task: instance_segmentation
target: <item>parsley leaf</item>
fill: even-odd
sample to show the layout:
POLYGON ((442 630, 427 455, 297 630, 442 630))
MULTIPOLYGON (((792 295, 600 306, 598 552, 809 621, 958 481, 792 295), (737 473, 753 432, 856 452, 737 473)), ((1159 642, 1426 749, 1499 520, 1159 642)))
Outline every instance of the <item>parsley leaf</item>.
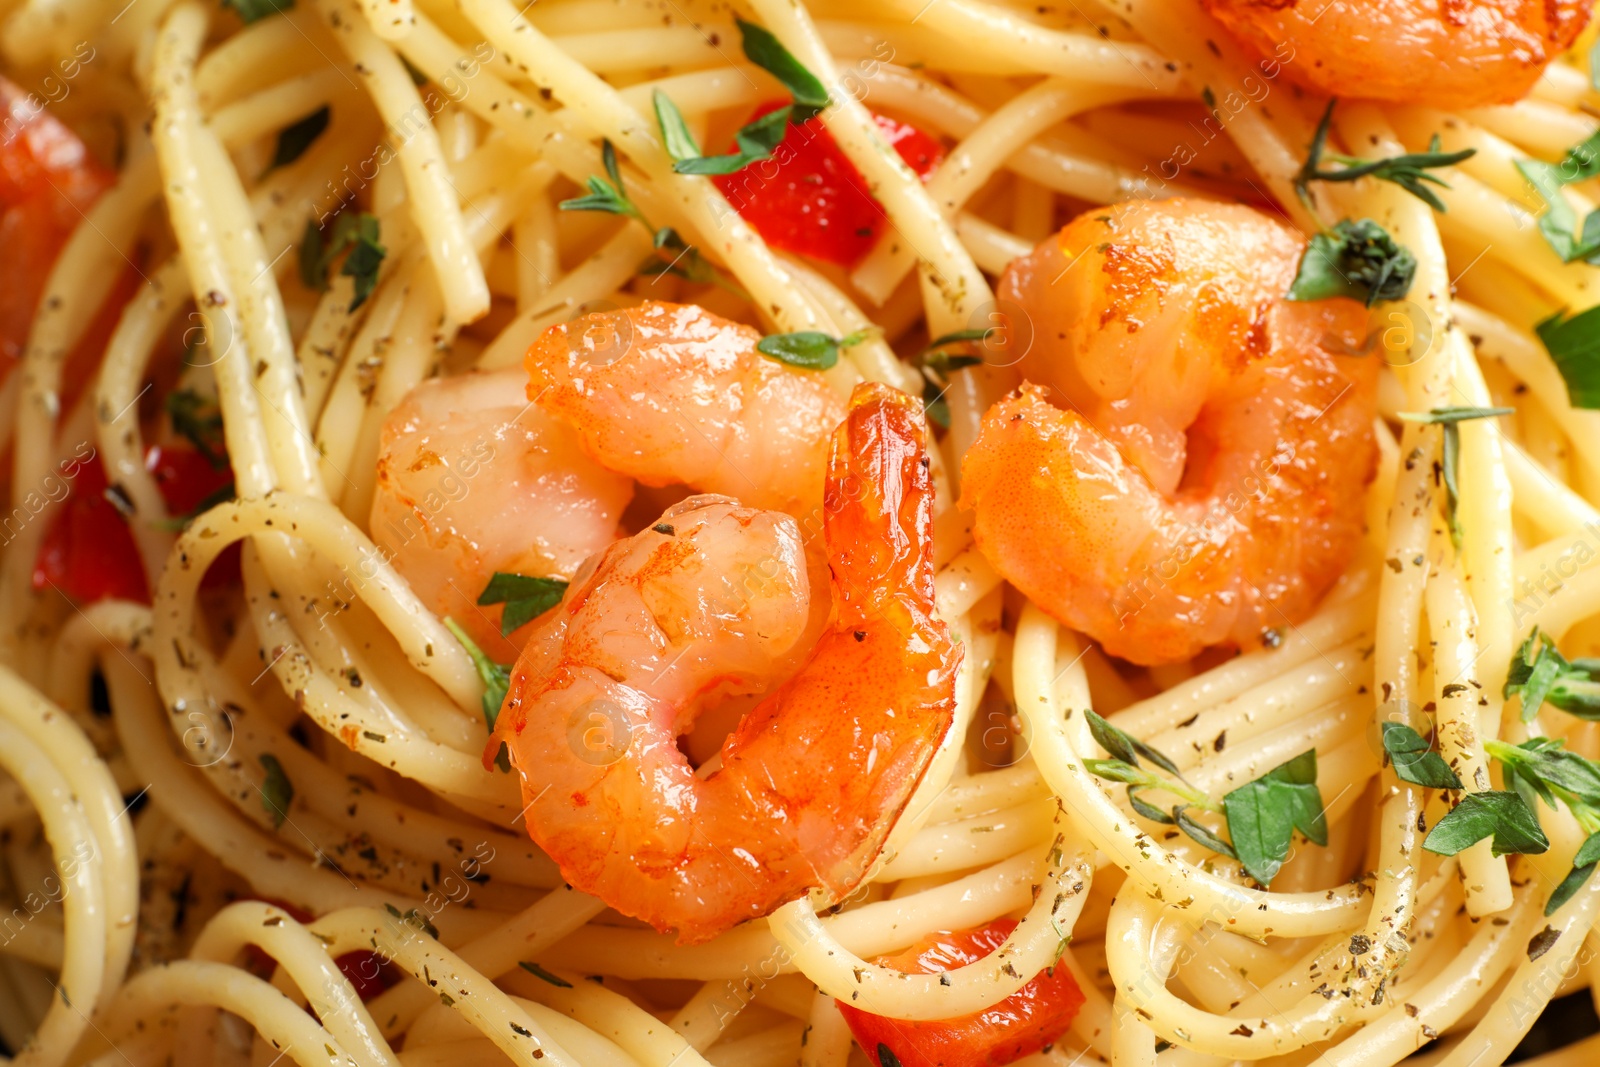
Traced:
POLYGON ((1383 722, 1382 727, 1382 743, 1398 777, 1405 781, 1428 788, 1441 789, 1462 789, 1462 782, 1439 753, 1434 751, 1429 741, 1408 725, 1396 722, 1383 722))
POLYGON ((1304 301, 1346 297, 1362 301, 1370 307, 1378 302, 1403 299, 1410 289, 1417 265, 1413 254, 1395 241, 1381 226, 1369 219, 1354 221, 1346 219, 1311 238, 1286 300, 1304 301))
POLYGON ((1572 869, 1551 894, 1544 913, 1548 918, 1563 905, 1588 881, 1600 859, 1600 832, 1595 832, 1588 837, 1575 855, 1572 869))
POLYGON ((1422 844, 1425 849, 1440 855, 1452 856, 1481 840, 1492 836, 1491 851, 1496 856, 1512 853, 1544 853, 1550 846, 1533 812, 1518 793, 1507 791, 1470 792, 1432 828, 1422 844))
POLYGON ((1503 692, 1504 697, 1521 696, 1523 721, 1529 721, 1546 702, 1577 717, 1591 721, 1600 720, 1600 660, 1584 658, 1567 661, 1547 634, 1535 629, 1518 649, 1511 662, 1503 692))
POLYGON ((736 17, 736 22, 742 34, 743 51, 748 59, 774 76, 790 93, 794 101, 793 122, 804 122, 830 105, 831 101, 822 82, 794 57, 776 37, 765 28, 736 17))
POLYGON ((248 25, 275 14, 290 10, 294 5, 293 0, 222 0, 223 7, 234 12, 244 24, 248 25))
POLYGON ((334 258, 348 252, 339 274, 354 279, 354 295, 348 310, 353 312, 363 304, 375 289, 380 266, 386 255, 386 249, 379 241, 379 220, 369 213, 343 213, 337 218, 326 243, 315 220, 309 220, 300 247, 299 264, 302 281, 311 289, 324 290, 328 287, 328 271, 334 258))
POLYGON ((1318 845, 1326 846, 1328 840, 1324 807, 1316 781, 1316 759, 1314 748, 1294 757, 1260 777, 1225 794, 1223 804, 1234 851, 1245 870, 1263 886, 1268 885, 1278 872, 1288 855, 1294 831, 1298 830, 1318 845))
POLYGON ((1600 255, 1600 211, 1590 213, 1579 227, 1575 212, 1560 190, 1563 186, 1600 175, 1600 133, 1568 149, 1560 163, 1553 164, 1538 160, 1517 161, 1517 168, 1546 206, 1538 221, 1538 227, 1547 242, 1564 262, 1579 260, 1595 263, 1600 255))
POLYGON ((310 146, 327 128, 330 118, 330 107, 323 106, 280 131, 269 170, 288 165, 301 157, 310 146))
POLYGON ((1311 207, 1307 186, 1310 181, 1348 182, 1367 177, 1392 182, 1423 201, 1436 211, 1445 212, 1448 208, 1424 182, 1446 189, 1450 186, 1437 176, 1427 173, 1429 169, 1452 166, 1476 155, 1476 149, 1470 148, 1453 153, 1441 153, 1438 134, 1432 137, 1428 151, 1372 160, 1327 151, 1325 145, 1334 109, 1338 101, 1334 98, 1330 100, 1313 137, 1306 160, 1293 181, 1301 200, 1311 207), (1323 170, 1318 167, 1325 156, 1341 164, 1338 170, 1323 170))
POLYGON ((496 663, 490 659, 462 628, 451 617, 444 618, 445 625, 466 650, 485 689, 482 699, 482 709, 488 729, 492 732, 509 687, 510 666, 496 663))
POLYGON ((217 400, 188 388, 171 391, 165 399, 164 406, 175 433, 187 439, 214 469, 221 470, 227 466, 222 415, 217 400))
POLYGON ((1446 514, 1453 546, 1460 550, 1463 532, 1457 514, 1459 499, 1458 472, 1460 443, 1458 426, 1460 422, 1515 413, 1513 408, 1486 408, 1454 406, 1433 409, 1426 413, 1401 412, 1398 417, 1403 421, 1426 424, 1440 424, 1443 428, 1441 471, 1447 495, 1446 514))
POLYGON ((863 329, 839 338, 819 331, 804 331, 763 336, 756 346, 760 353, 781 362, 805 369, 827 370, 836 365, 841 350, 859 344, 869 336, 871 331, 863 329))
POLYGON ((570 584, 562 579, 528 576, 515 573, 495 572, 476 601, 479 606, 504 604, 501 626, 502 636, 507 635, 557 605, 570 584))
POLYGON ((1510 785, 1521 779, 1552 809, 1557 799, 1566 803, 1581 823, 1585 819, 1579 808, 1597 809, 1596 819, 1600 821, 1600 765, 1565 747, 1565 741, 1537 736, 1515 746, 1492 738, 1484 742, 1485 750, 1502 764, 1503 775, 1510 785))
POLYGON ((274 828, 281 827, 287 817, 289 807, 295 794, 294 788, 277 757, 269 753, 261 753, 259 761, 265 771, 264 780, 259 790, 264 808, 272 818, 274 828))
POLYGON ((1600 409, 1600 305, 1568 318, 1563 310, 1535 324, 1535 330, 1565 382, 1570 403, 1577 408, 1600 409))

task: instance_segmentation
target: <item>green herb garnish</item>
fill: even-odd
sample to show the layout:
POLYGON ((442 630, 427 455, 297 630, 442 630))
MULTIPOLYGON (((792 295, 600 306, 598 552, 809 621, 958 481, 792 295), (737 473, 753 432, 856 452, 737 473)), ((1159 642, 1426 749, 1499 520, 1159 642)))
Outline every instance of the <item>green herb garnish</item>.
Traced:
POLYGON ((736 152, 716 156, 704 156, 689 131, 679 111, 667 95, 657 88, 653 96, 655 111, 667 150, 674 162, 673 168, 676 173, 704 175, 725 175, 735 173, 752 163, 768 159, 784 138, 792 108, 786 105, 764 115, 738 130, 735 135, 736 152))
POLYGON ((232 11, 247 25, 276 14, 290 10, 294 5, 293 0, 222 0, 222 6, 226 9, 232 11))
POLYGON ((1543 853, 1550 846, 1536 818, 1521 796, 1511 791, 1489 790, 1469 793, 1431 829, 1423 843, 1425 849, 1440 855, 1452 856, 1486 838, 1492 838, 1491 851, 1496 856, 1512 853, 1543 853))
POLYGON ((871 330, 862 329, 840 338, 818 331, 803 331, 765 336, 757 344, 757 350, 764 355, 784 363, 806 369, 826 370, 837 364, 841 350, 860 343, 870 336, 871 330))
POLYGON ((278 136, 272 161, 269 169, 285 166, 299 159, 326 129, 330 118, 330 108, 324 106, 283 129, 278 136))
POLYGON ((1401 300, 1409 292, 1417 266, 1414 254, 1396 242, 1381 226, 1369 219, 1354 221, 1346 219, 1311 238, 1286 298, 1295 302, 1344 297, 1360 300, 1369 307, 1381 301, 1401 300))
POLYGON ((1536 628, 1517 650, 1511 662, 1503 692, 1505 698, 1521 695, 1523 722, 1531 720, 1546 702, 1579 718, 1592 721, 1600 720, 1600 659, 1582 658, 1570 661, 1563 657, 1552 639, 1536 628))
POLYGON ((278 759, 270 753, 262 753, 258 759, 265 772, 264 780, 259 789, 263 807, 272 818, 274 828, 281 827, 287 818, 289 807, 295 794, 293 786, 278 759))
POLYGON ((823 83, 794 57, 771 32, 760 26, 735 17, 742 36, 743 51, 750 61, 770 73, 789 91, 794 102, 792 120, 797 123, 806 121, 830 105, 831 101, 823 83))
POLYGON ((1287 858, 1295 829, 1320 846, 1326 846, 1328 841, 1324 807, 1317 784, 1315 750, 1308 750, 1252 781, 1227 793, 1223 800, 1229 833, 1235 854, 1245 870, 1263 886, 1270 884, 1287 858))
POLYGON ((363 304, 375 289, 381 264, 386 255, 386 248, 380 243, 379 220, 369 213, 342 213, 336 220, 326 242, 315 220, 308 221, 300 248, 299 263, 302 281, 310 288, 324 291, 328 286, 328 271, 334 259, 348 251, 340 274, 354 279, 354 295, 348 310, 353 312, 363 304))
POLYGON ((439 940, 439 932, 436 926, 430 921, 429 917, 414 907, 402 913, 399 909, 385 902, 385 908, 392 917, 422 932, 426 933, 435 940, 439 940))
POLYGON ((1600 305, 1568 318, 1560 311, 1536 324, 1535 331, 1564 380, 1570 404, 1579 409, 1600 409, 1600 305))
POLYGON ((222 415, 217 400, 187 387, 170 392, 165 399, 164 406, 175 433, 187 439, 215 470, 227 467, 222 415))
POLYGON ((482 709, 488 729, 493 731, 501 707, 509 687, 510 666, 496 663, 490 659, 462 628, 451 618, 445 617, 444 624, 467 652, 485 689, 482 699, 482 709))
POLYGON ((570 584, 563 579, 527 576, 515 573, 495 572, 476 601, 479 606, 505 604, 501 624, 502 636, 507 635, 558 604, 570 584))
POLYGON ((1433 409, 1425 413, 1402 412, 1397 415, 1403 421, 1424 424, 1438 424, 1442 426, 1443 437, 1441 461, 1441 473, 1446 492, 1446 514, 1452 543, 1457 550, 1461 547, 1463 532, 1457 514, 1459 499, 1458 473, 1460 440, 1458 427, 1460 422, 1515 413, 1513 408, 1485 408, 1453 406, 1433 409))
POLYGON ((1436 211, 1445 212, 1448 208, 1425 183, 1448 189, 1448 183, 1427 172, 1431 169, 1452 166, 1476 155, 1476 149, 1470 148, 1453 153, 1441 153, 1438 134, 1432 137, 1428 151, 1372 160, 1340 154, 1326 149, 1326 141, 1337 98, 1330 100, 1314 135, 1307 158, 1294 179, 1295 190, 1308 208, 1312 207, 1308 187, 1310 181, 1347 182, 1366 177, 1392 182, 1423 201, 1436 211), (1325 157, 1342 165, 1338 170, 1322 170, 1319 166, 1325 157))
POLYGON ((1408 725, 1396 722, 1383 722, 1382 727, 1382 743, 1399 779, 1428 788, 1441 789, 1462 789, 1462 784, 1458 777, 1439 753, 1435 751, 1429 741, 1408 725))
POLYGON ((519 961, 519 966, 523 969, 546 982, 560 988, 573 988, 572 984, 547 970, 536 963, 519 961))

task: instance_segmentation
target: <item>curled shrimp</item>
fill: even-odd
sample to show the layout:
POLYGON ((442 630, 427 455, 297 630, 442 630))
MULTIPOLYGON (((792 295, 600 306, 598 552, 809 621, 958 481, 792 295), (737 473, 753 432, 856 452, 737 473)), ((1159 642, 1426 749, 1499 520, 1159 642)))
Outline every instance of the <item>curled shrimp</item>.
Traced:
POLYGON ((452 615, 493 658, 510 660, 516 648, 499 635, 498 608, 481 608, 474 603, 495 571, 509 571, 537 577, 569 578, 585 559, 618 537, 620 516, 633 494, 632 482, 589 459, 570 430, 524 398, 525 375, 516 367, 505 371, 429 380, 415 387, 383 422, 370 527, 373 538, 422 599, 441 616, 452 615))
POLYGON ((704 940, 820 886, 839 899, 861 881, 952 723, 960 650, 933 612, 932 489, 920 402, 880 385, 859 385, 830 447, 825 492, 824 534, 831 573, 831 608, 808 595, 804 547, 793 517, 713 496, 690 497, 667 511, 656 525, 607 549, 574 581, 560 607, 539 621, 517 664, 485 758, 504 742, 521 777, 529 834, 560 866, 568 883, 689 943, 704 940), (721 745, 714 771, 693 769, 676 742, 717 701, 765 693, 721 745), (814 648, 802 640, 818 611, 829 620, 814 648))
POLYGON ((1375 470, 1376 360, 1359 354, 1366 312, 1346 298, 1302 303, 1285 301, 1305 244, 1299 235, 1247 207, 1194 201, 1134 201, 1084 214, 1006 270, 1000 296, 1026 310, 1037 339, 1020 368, 1030 383, 986 412, 978 438, 963 460, 961 508, 974 512, 976 544, 998 571, 1058 620, 1100 641, 1113 654, 1146 665, 1181 661, 1214 644, 1257 645, 1304 618, 1344 568, 1363 532, 1363 493, 1375 470))
POLYGON ((1293 50, 1283 66, 1291 75, 1331 95, 1359 97, 1454 109, 1515 102, 1527 93, 1551 60, 1571 46, 1588 21, 1591 6, 1582 0, 1202 0, 1205 9, 1237 38, 1263 55, 1283 59, 1285 46, 1293 50))
POLYGON ((651 486, 684 484, 698 491, 733 496, 747 505, 802 513, 818 504, 829 435, 844 417, 844 403, 824 376, 778 363, 755 350, 761 336, 752 328, 725 320, 699 307, 650 301, 628 309, 596 313, 548 329, 529 350, 525 360, 530 380, 528 396, 572 427, 591 456, 606 467, 651 486))

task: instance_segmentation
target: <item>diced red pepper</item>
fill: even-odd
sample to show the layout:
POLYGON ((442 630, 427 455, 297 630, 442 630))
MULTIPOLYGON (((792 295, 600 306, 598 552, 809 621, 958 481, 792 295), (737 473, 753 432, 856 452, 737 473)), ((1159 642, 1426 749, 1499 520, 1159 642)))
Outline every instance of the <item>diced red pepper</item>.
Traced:
POLYGON ((0 247, 7 251, 0 263, 0 377, 21 354, 51 266, 82 215, 112 181, 112 175, 93 161, 81 140, 70 129, 43 110, 38 101, 11 82, 0 77, 0 247))
POLYGON ((107 480, 98 455, 78 465, 67 495, 55 505, 51 524, 45 534, 34 566, 32 581, 35 589, 56 588, 80 605, 104 599, 120 599, 148 603, 150 599, 140 554, 123 515, 107 496, 107 480))
MULTIPOLYGON (((1045 1048, 1065 1033, 1086 999, 1066 967, 1056 966, 1037 975, 1017 992, 981 1012, 947 1020, 915 1021, 891 1019, 865 1012, 841 1000, 837 1003, 850 1029, 875 1067, 892 1067, 880 1062, 880 1044, 904 1067, 998 1067, 1045 1048)), ((1006 918, 971 931, 935 933, 899 954, 875 961, 906 973, 927 974, 947 971, 979 960, 1001 946, 1017 923, 1006 918)))
MULTIPOLYGON (((107 494, 108 482, 98 456, 84 462, 74 462, 75 474, 68 477, 69 491, 55 506, 35 564, 32 583, 37 590, 55 586, 80 606, 103 599, 123 599, 148 603, 150 598, 137 545, 126 519, 107 494)), ((232 480, 229 469, 217 469, 197 450, 179 445, 153 445, 146 450, 146 465, 154 477, 170 515, 184 516, 232 480)), ((238 580, 238 546, 229 546, 208 571, 202 587, 213 588, 238 580)))
MULTIPOLYGON (((854 265, 875 243, 886 219, 882 207, 867 189, 867 182, 830 135, 817 116, 797 125, 791 124, 771 159, 750 165, 733 174, 715 177, 714 182, 739 212, 772 246, 847 267, 854 265)), ((917 127, 875 114, 880 132, 912 170, 925 180, 940 163, 945 150, 939 141, 917 127)), ((749 118, 753 121, 788 102, 781 100, 764 103, 749 118)))

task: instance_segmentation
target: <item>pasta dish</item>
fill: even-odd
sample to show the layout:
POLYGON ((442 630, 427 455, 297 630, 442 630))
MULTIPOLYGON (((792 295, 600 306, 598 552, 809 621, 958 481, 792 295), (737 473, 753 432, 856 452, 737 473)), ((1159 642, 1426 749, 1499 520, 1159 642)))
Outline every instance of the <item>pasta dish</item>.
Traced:
POLYGON ((1600 223, 1600 41, 1582 0, 0 0, 0 773, 0 1054, 26 1067, 448 1067, 1138 1067, 1584 1064, 1600 1045, 1600 223))

